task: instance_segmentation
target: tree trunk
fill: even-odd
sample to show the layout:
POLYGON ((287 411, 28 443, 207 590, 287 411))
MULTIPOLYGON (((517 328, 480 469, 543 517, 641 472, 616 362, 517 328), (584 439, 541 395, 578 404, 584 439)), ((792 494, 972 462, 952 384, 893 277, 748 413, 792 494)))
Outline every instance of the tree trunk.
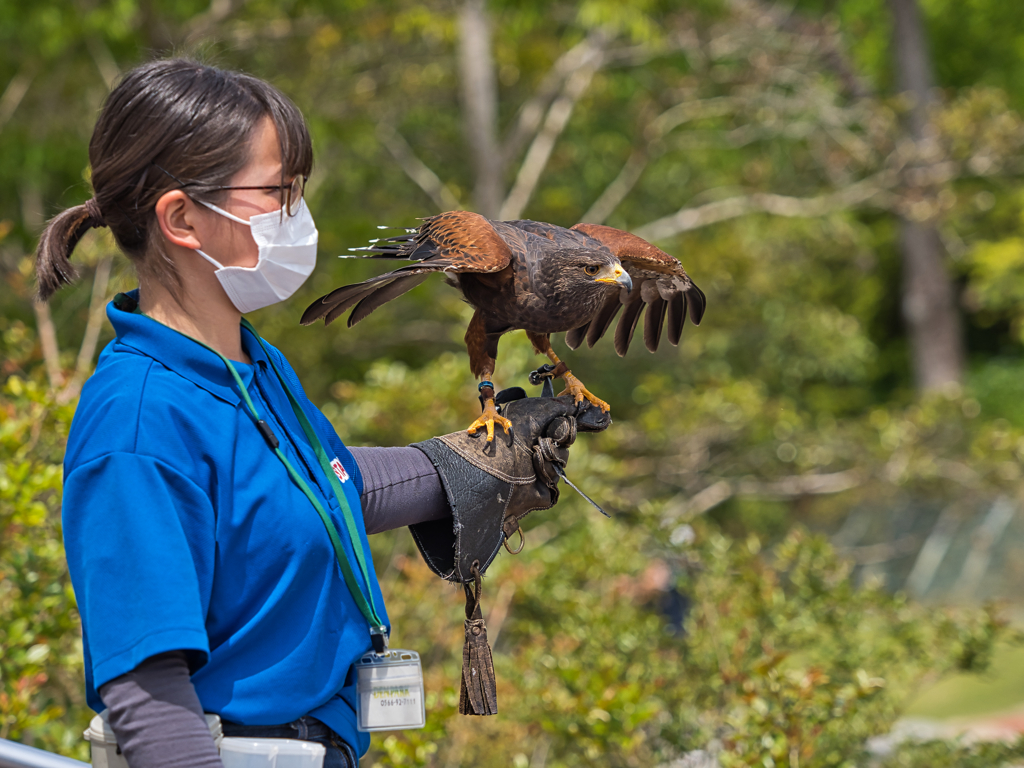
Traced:
POLYGON ((955 291, 944 261, 944 248, 934 222, 919 222, 903 219, 901 223, 901 244, 903 256, 903 284, 902 311, 907 324, 915 379, 919 391, 925 392, 938 390, 950 384, 962 381, 965 357, 961 322, 956 307, 955 291))
POLYGON ((496 74, 491 49, 491 31, 484 0, 465 0, 459 15, 460 44, 459 49, 460 75, 466 136, 472 156, 476 178, 474 190, 474 201, 478 212, 490 218, 496 218, 503 199, 502 158, 497 137, 497 117, 498 99, 496 74))
MULTIPOLYGON (((907 328, 916 385, 920 392, 934 391, 962 380, 966 361, 961 321, 957 310, 955 289, 944 260, 944 250, 935 219, 917 222, 904 217, 901 222, 901 245, 903 257, 903 282, 902 309, 907 328)), ((917 0, 888 0, 894 23, 894 53, 898 88, 912 97, 913 103, 908 118, 909 134, 918 148, 919 159, 928 156, 927 143, 935 140, 929 118, 933 84, 930 59, 917 0)))

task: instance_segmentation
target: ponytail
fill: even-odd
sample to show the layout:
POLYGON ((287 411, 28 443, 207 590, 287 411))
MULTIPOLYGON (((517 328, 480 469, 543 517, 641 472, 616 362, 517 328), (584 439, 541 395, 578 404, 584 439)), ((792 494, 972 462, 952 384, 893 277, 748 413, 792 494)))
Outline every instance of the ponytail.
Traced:
POLYGON ((70 262, 71 254, 80 240, 89 229, 105 226, 102 214, 95 199, 91 199, 87 203, 69 209, 53 218, 47 225, 40 239, 36 253, 36 272, 38 283, 38 295, 41 300, 48 300, 59 288, 72 282, 78 277, 78 271, 70 262))

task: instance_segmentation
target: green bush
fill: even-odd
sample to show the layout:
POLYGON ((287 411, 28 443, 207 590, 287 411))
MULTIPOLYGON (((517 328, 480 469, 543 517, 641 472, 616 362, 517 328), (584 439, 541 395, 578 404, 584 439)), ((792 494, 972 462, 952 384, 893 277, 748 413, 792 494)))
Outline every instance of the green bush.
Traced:
MULTIPOLYGON (((58 404, 39 376, 17 371, 0 384, 0 598, 0 681, 0 736, 84 759, 89 753, 81 737, 90 715, 85 706, 80 625, 64 556, 60 519, 61 460, 75 404, 58 404)), ((2 329, 10 368, 30 352, 21 343, 32 340, 23 325, 14 323, 2 329)))

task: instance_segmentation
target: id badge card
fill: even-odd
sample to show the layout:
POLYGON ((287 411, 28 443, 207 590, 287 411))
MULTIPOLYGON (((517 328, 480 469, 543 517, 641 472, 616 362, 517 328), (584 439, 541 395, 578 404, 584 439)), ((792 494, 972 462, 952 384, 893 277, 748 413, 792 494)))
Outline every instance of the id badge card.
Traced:
POLYGON ((372 651, 363 655, 356 663, 357 677, 357 727, 359 731, 368 732, 390 730, 419 729, 425 727, 425 708, 422 669, 419 654, 410 650, 392 649, 378 655, 372 651))

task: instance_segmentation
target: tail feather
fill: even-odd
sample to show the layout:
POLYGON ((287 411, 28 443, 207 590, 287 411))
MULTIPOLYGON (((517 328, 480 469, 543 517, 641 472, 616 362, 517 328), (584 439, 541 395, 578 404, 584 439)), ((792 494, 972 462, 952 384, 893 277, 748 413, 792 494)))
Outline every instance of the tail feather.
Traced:
POLYGON ((301 325, 306 326, 311 324, 325 315, 329 311, 329 307, 324 304, 321 297, 306 308, 300 320, 301 325))
POLYGON ((325 317, 325 325, 329 325, 353 306, 382 287, 379 281, 369 285, 364 283, 354 287, 358 287, 362 289, 358 291, 354 291, 346 296, 344 300, 332 305, 325 317))
MULTIPOLYGON (((366 283, 358 283, 341 287, 313 302, 304 312, 299 323, 303 325, 308 325, 328 315, 337 305, 347 301, 355 295, 357 301, 369 288, 366 283)), ((346 306, 351 306, 353 302, 346 306)))
POLYGON ((351 327, 363 319, 383 304, 402 295, 420 284, 430 276, 429 271, 400 278, 382 286, 361 300, 350 315, 347 325, 351 327))
POLYGON ((326 324, 330 324, 333 320, 368 294, 378 289, 381 282, 390 282, 394 273, 388 273, 361 282, 340 287, 314 302, 306 309, 300 321, 303 325, 307 325, 321 318, 325 318, 326 324))
POLYGON ((354 318, 349 319, 348 326, 353 325, 382 304, 402 294, 423 282, 431 273, 443 271, 452 264, 449 259, 435 259, 428 263, 414 263, 361 282, 340 287, 311 304, 305 311, 300 321, 305 326, 321 318, 325 319, 325 324, 329 324, 350 308, 376 294, 381 294, 360 311, 352 313, 354 318), (404 286, 401 290, 390 287, 393 283, 404 286))

